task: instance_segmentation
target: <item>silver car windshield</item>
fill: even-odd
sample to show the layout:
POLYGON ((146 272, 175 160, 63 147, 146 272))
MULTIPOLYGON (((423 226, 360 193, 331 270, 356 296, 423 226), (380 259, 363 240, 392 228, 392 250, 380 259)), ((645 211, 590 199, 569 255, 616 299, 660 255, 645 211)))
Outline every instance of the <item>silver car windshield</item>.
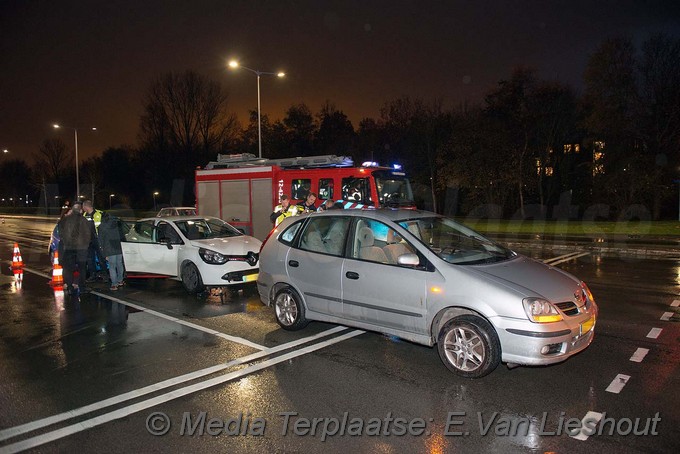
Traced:
POLYGON ((191 219, 189 220, 175 221, 176 225, 189 240, 195 240, 217 238, 232 237, 244 235, 240 231, 233 227, 229 224, 219 219, 191 219))
POLYGON ((515 256, 514 252, 482 236, 476 232, 450 219, 442 217, 425 217, 399 221, 398 224, 409 231, 434 253, 447 262, 459 265, 469 265, 493 263, 503 261, 515 256))

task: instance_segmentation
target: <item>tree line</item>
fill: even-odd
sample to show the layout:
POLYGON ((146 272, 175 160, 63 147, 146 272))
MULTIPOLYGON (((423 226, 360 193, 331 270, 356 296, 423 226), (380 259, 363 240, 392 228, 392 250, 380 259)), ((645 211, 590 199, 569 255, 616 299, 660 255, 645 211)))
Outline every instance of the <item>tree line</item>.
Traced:
MULTIPOLYGON (((263 155, 270 158, 332 154, 352 156, 356 162, 375 161, 384 165, 401 164, 411 176, 418 206, 442 213, 458 215, 557 218, 588 216, 615 219, 632 210, 641 210, 654 219, 677 217, 677 181, 680 176, 680 40, 657 34, 636 47, 630 38, 620 37, 604 41, 589 59, 585 72, 582 94, 562 82, 540 79, 532 68, 517 68, 488 92, 481 103, 446 108, 440 99, 426 100, 404 96, 384 103, 377 118, 363 118, 355 127, 341 109, 328 100, 314 113, 305 103, 290 105, 282 119, 273 121, 265 114, 261 116, 263 155)), ((230 111, 228 95, 219 83, 190 70, 183 73, 166 73, 153 80, 143 101, 137 146, 109 147, 99 155, 81 162, 81 191, 105 209, 109 204, 150 207, 153 192, 159 191, 159 201, 179 205, 194 204, 194 169, 216 159, 216 154, 258 153, 257 112, 251 110, 248 122, 243 126, 230 111)), ((59 188, 70 188, 75 180, 73 154, 61 139, 48 139, 35 154, 33 168, 20 159, 0 162, 0 194, 31 194, 45 205, 56 204, 59 188)))

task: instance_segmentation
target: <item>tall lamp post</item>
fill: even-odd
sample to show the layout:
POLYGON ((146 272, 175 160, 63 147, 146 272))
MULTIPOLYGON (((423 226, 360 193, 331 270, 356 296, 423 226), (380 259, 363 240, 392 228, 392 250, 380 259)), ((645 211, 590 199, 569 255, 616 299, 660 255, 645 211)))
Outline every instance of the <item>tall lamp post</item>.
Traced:
POLYGON ((153 192, 153 196, 154 212, 157 208, 156 207, 156 196, 160 195, 158 191, 154 191, 156 192, 153 192))
MULTIPOLYGON (((74 131, 75 153, 75 159, 76 181, 76 201, 79 201, 80 197, 79 182, 79 169, 78 146, 78 129, 82 129, 84 128, 64 127, 74 131)), ((62 126, 58 124, 53 124, 53 126, 56 130, 62 128, 62 126)), ((95 131, 97 130, 96 126, 91 128, 87 128, 90 130, 95 131)))
POLYGON ((113 193, 109 195, 109 208, 111 211, 112 203, 112 198, 115 197, 115 193, 114 195, 113 193))
POLYGON ((272 75, 281 78, 285 76, 285 72, 265 72, 257 70, 252 69, 239 64, 237 61, 233 60, 229 62, 229 67, 234 69, 238 68, 242 68, 247 70, 253 73, 257 76, 257 100, 258 104, 257 108, 258 118, 258 157, 262 159, 261 123, 261 108, 260 85, 260 77, 263 75, 272 75))

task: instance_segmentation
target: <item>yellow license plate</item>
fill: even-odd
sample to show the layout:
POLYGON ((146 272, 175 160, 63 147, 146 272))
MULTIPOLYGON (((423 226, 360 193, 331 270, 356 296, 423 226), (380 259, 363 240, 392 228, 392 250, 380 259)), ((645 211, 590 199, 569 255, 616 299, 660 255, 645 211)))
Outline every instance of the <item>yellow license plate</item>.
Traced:
POLYGON ((253 274, 249 275, 244 275, 243 278, 243 282, 247 282, 256 281, 258 277, 259 274, 253 274))
POLYGON ((582 335, 588 332, 594 327, 595 323, 595 318, 594 316, 580 324, 580 329, 581 335, 582 335))

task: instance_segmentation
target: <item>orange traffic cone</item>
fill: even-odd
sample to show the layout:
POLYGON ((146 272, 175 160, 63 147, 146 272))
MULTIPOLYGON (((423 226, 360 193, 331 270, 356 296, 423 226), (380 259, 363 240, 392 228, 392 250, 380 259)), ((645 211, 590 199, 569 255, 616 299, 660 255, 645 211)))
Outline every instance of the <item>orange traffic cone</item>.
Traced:
POLYGON ((52 279, 50 283, 53 287, 63 287, 64 282, 63 277, 63 267, 59 263, 58 251, 54 251, 54 255, 52 279))
POLYGON ((20 269, 24 266, 20 251, 19 246, 17 242, 15 242, 13 251, 12 268, 13 270, 18 269, 20 269))

